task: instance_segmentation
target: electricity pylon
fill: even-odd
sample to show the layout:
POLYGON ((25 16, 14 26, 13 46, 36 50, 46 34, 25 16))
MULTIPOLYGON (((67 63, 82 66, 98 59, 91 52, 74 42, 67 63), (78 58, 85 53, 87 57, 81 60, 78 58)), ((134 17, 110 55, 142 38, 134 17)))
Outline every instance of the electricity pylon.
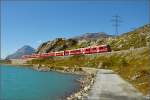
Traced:
POLYGON ((118 33, 118 29, 120 25, 120 23, 123 21, 119 20, 122 18, 120 16, 116 14, 115 16, 111 16, 113 17, 112 20, 111 20, 115 29, 115 34, 117 37, 118 33))

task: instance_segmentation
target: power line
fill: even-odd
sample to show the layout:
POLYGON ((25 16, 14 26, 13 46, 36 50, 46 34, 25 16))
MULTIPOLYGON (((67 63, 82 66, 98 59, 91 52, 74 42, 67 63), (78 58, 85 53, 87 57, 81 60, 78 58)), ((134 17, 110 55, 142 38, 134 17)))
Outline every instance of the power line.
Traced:
POLYGON ((120 19, 122 18, 120 16, 116 14, 115 16, 111 16, 113 17, 112 20, 111 20, 115 29, 115 35, 118 35, 118 29, 120 25, 121 21, 120 19))

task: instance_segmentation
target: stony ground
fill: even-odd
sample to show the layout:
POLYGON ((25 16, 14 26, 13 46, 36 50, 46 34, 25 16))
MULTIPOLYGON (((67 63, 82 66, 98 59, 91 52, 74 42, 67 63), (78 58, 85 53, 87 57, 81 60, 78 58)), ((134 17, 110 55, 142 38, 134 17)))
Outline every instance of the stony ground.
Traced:
POLYGON ((96 81, 93 86, 89 92, 89 94, 87 98, 85 99, 88 100, 145 100, 142 94, 136 90, 133 86, 121 78, 116 74, 113 71, 109 70, 99 69, 97 73, 96 80, 96 81))

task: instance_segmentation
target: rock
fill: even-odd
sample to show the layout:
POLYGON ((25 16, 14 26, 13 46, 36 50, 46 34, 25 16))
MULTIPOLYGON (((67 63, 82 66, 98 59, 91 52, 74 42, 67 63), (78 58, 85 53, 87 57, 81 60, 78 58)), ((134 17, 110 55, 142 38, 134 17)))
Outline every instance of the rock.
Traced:
POLYGON ((88 87, 84 87, 84 91, 87 91, 88 89, 88 87))
POLYGON ((150 36, 149 34, 146 38, 146 44, 148 48, 150 45, 150 36))
POLYGON ((44 63, 43 65, 42 63, 41 67, 45 67, 44 63))
POLYGON ((140 77, 140 74, 137 74, 132 77, 131 76, 131 80, 135 80, 140 77))
POLYGON ((145 98, 146 100, 150 100, 150 94, 149 94, 145 96, 145 98))
POLYGON ((56 39, 52 41, 48 41, 40 45, 37 50, 37 53, 46 53, 52 51, 50 52, 54 51, 58 51, 65 50, 65 49, 77 44, 77 41, 73 39, 68 39, 60 38, 56 38, 56 39))
POLYGON ((103 68, 103 63, 101 61, 98 66, 99 69, 103 68))
POLYGON ((77 96, 77 99, 81 100, 82 96, 78 95, 80 96, 77 96))

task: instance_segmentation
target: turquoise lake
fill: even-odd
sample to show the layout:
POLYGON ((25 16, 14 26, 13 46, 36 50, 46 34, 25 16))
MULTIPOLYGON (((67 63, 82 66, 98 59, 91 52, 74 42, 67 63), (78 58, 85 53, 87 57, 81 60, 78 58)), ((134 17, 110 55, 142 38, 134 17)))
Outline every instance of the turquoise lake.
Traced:
POLYGON ((77 75, 67 74, 50 71, 51 72, 40 72, 27 67, 12 66, 4 65, 0 65, 1 66, 0 69, 1 74, 0 79, 1 82, 0 83, 1 86, 0 91, 0 100, 61 100, 59 99, 79 89, 79 83, 76 82, 76 78, 77 79, 81 78, 77 75))

